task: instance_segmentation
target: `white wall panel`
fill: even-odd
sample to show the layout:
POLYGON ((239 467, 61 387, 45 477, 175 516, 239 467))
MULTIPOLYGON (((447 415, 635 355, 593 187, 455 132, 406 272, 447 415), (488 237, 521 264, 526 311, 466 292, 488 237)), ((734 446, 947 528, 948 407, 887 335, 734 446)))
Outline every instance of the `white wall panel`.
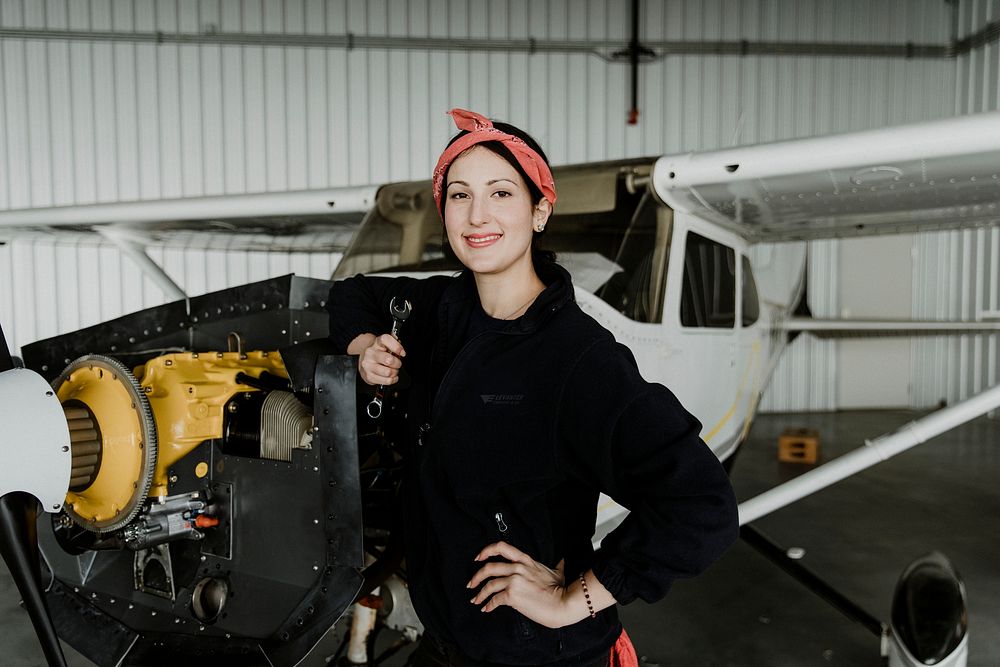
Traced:
MULTIPOLYGON (((913 316, 918 318, 979 320, 1000 317, 1000 228, 920 234, 915 240, 913 277, 914 289, 913 316)), ((961 400, 1000 382, 1000 334, 956 337, 917 339, 912 348, 913 385, 910 401, 914 407, 926 407, 961 400)), ((1000 109, 1000 44, 992 42, 958 58, 956 64, 955 112, 960 114, 981 112, 1000 109)), ((1000 19, 1000 0, 963 0, 959 5, 958 37, 965 37, 1000 19)))
MULTIPOLYGON (((745 143, 942 116, 953 112, 954 64, 946 60, 867 58, 672 56, 641 67, 638 126, 628 126, 629 66, 584 54, 458 52, 278 46, 44 40, 9 38, 2 39, 4 158, 2 208, 324 187, 426 177, 440 145, 454 132, 443 112, 452 106, 467 106, 530 128, 558 164, 723 146, 735 141, 745 143)), ((629 29, 629 1, 423 0, 396 1, 240 0, 2 0, 0 27, 91 31, 341 35, 415 37, 613 41, 625 44, 629 29)), ((641 3, 643 40, 769 40, 945 43, 949 24, 947 8, 939 0, 867 2, 678 1, 641 3)))
MULTIPOLYGON (((833 341, 823 341, 808 335, 800 335, 789 345, 775 369, 771 383, 763 394, 759 407, 761 412, 807 411, 830 410, 837 407, 837 378, 838 346, 833 341)), ((840 243, 833 240, 813 242, 809 243, 807 284, 810 310, 817 317, 837 317, 839 313, 839 287, 837 281, 829 278, 836 273, 840 263, 840 243)), ((755 256, 752 248, 751 259, 755 256)))
MULTIPOLYGON (((95 239, 55 240, 33 237, 13 241, 0 247, 0 321, 12 352, 17 354, 21 346, 34 341, 74 330, 168 301, 162 290, 114 246, 95 239)), ((341 257, 337 253, 212 250, 193 245, 185 247, 150 246, 147 253, 191 296, 249 282, 290 273, 327 280, 341 257)))
MULTIPOLYGON (((531 130, 556 164, 712 148, 948 116, 967 108, 955 105, 959 82, 996 106, 997 45, 986 48, 983 65, 947 60, 784 56, 670 56, 640 67, 639 125, 628 126, 629 66, 582 54, 479 53, 320 47, 36 40, 3 38, 0 47, 0 209, 347 185, 427 177, 440 148, 454 130, 444 111, 454 105, 473 108, 531 130)), ((0 0, 0 26, 88 30, 245 33, 558 40, 627 41, 628 0, 284 0, 0 0)), ((799 0, 648 0, 641 3, 643 40, 784 40, 834 42, 947 43, 952 25, 948 5, 940 0, 799 0)), ((51 290, 74 289, 89 305, 58 312, 23 304, 54 271, 41 240, 0 247, 0 279, 16 265, 23 296, 0 305, 16 316, 18 344, 154 303, 163 296, 111 247, 81 245, 73 252, 81 278, 51 290)), ((780 367, 763 409, 835 408, 835 346, 801 337, 780 367)), ((203 248, 161 249, 169 273, 193 292, 257 278, 292 261, 233 251, 209 258, 203 248), (222 260, 226 282, 215 277, 222 260)), ((812 305, 815 313, 836 313, 837 243, 812 245, 812 305)), ((969 26, 996 8, 996 0, 962 5, 969 26)))

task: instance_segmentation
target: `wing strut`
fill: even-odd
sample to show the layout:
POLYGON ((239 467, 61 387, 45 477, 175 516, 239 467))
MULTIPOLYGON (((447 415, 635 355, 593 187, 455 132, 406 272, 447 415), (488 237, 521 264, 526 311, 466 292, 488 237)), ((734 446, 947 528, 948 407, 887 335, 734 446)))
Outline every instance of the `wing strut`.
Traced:
POLYGON ((141 270, 163 290, 169 300, 187 300, 187 296, 181 287, 177 285, 161 266, 148 256, 141 244, 117 231, 106 228, 98 228, 99 233, 117 247, 127 256, 135 262, 141 270))
POLYGON ((956 427, 1000 407, 1000 385, 996 385, 970 398, 935 412, 902 427, 894 433, 881 436, 873 440, 867 440, 864 446, 744 502, 739 505, 740 526, 745 525, 794 502, 956 427))

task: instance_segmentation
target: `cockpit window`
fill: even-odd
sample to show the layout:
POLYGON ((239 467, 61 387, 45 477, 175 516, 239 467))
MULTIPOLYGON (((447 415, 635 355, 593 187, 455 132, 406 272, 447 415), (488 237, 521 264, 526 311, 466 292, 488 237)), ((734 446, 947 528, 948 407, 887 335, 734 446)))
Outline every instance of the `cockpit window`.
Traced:
POLYGON ((749 258, 742 254, 742 313, 741 320, 742 326, 747 327, 751 326, 759 320, 760 309, 758 293, 749 258))
POLYGON ((603 300, 630 319, 640 322, 649 323, 661 321, 669 245, 672 223, 672 212, 669 208, 658 205, 648 192, 636 210, 613 259, 615 272, 597 292, 603 300))
POLYGON ((735 328, 735 306, 736 276, 735 253, 732 248, 689 231, 687 236, 680 316, 682 326, 708 328, 735 328))
MULTIPOLYGON (((667 259, 673 211, 653 201, 645 185, 652 167, 652 159, 576 167, 558 167, 553 170, 559 197, 554 213, 539 244, 542 249, 554 251, 558 262, 571 273, 575 287, 591 292, 628 317, 639 322, 661 322, 667 259)), ((385 185, 379 192, 374 206, 334 274, 335 279, 360 273, 399 273, 454 272, 462 267, 444 245, 443 225, 432 201, 429 181, 385 185)))

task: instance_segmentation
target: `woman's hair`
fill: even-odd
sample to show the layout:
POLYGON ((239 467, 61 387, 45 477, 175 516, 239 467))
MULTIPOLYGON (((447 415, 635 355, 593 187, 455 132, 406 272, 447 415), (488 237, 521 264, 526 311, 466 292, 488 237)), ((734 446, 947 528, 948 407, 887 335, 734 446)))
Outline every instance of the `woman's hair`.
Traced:
MULTIPOLYGON (((510 150, 499 141, 489 141, 476 144, 491 151, 502 158, 514 168, 527 186, 533 206, 537 206, 543 197, 541 190, 528 176, 510 150)), ((522 140, 548 164, 548 159, 541 147, 532 137, 522 130, 508 123, 493 121, 493 126, 505 133, 515 136, 522 140)), ((554 252, 540 248, 538 242, 545 232, 533 231, 531 246, 531 254, 533 263, 536 268, 541 264, 554 263, 556 259, 554 252)), ((448 147, 470 132, 463 130, 449 140, 448 147)), ((441 217, 443 221, 447 197, 441 197, 441 217)), ((445 255, 454 256, 447 244, 447 235, 445 235, 445 255)), ((446 185, 450 164, 443 174, 443 181, 446 185)))

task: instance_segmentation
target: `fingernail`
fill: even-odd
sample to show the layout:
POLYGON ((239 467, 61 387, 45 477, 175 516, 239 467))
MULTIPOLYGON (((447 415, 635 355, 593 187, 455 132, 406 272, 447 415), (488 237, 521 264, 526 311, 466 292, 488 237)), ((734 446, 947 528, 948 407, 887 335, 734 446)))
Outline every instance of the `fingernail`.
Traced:
POLYGON ((474 596, 471 600, 470 598, 470 603, 475 603, 475 598, 474 596))
POLYGON ((472 588, 472 583, 471 581, 466 584, 467 589, 468 588, 472 588))

